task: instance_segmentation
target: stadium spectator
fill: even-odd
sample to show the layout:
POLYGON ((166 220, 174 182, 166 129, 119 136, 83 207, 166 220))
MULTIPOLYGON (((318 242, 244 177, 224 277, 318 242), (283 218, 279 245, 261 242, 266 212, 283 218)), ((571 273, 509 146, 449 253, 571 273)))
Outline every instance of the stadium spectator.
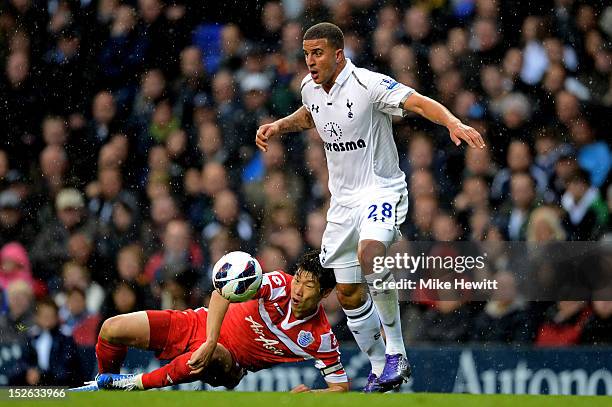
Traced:
POLYGON ((35 325, 33 326, 26 346, 24 355, 11 381, 25 383, 31 386, 39 385, 46 386, 73 386, 79 382, 78 375, 83 374, 76 346, 73 339, 60 331, 59 309, 53 300, 49 298, 45 298, 38 301, 36 307, 35 325))
POLYGON ((23 212, 22 204, 20 196, 14 190, 8 189, 0 193, 0 245, 4 245, 12 241, 17 241, 29 248, 34 239, 36 231, 33 224, 29 222, 23 212))
POLYGON ((90 314, 87 309, 86 304, 86 292, 80 289, 74 288, 66 293, 67 295, 65 306, 60 308, 59 312, 60 320, 62 321, 61 330, 72 337, 76 345, 80 347, 94 347, 97 340, 97 329, 100 322, 100 317, 96 314, 90 314))
POLYGON ((588 303, 581 301, 560 301, 551 306, 546 312, 545 319, 543 323, 538 327, 535 345, 538 346, 555 347, 579 344, 584 329, 592 313, 588 303))
POLYGON ((94 222, 88 219, 85 209, 85 203, 82 195, 77 189, 64 189, 57 194, 55 201, 56 216, 51 222, 44 226, 34 243, 31 250, 31 255, 34 265, 34 273, 37 277, 47 281, 57 278, 62 264, 69 259, 69 242, 70 234, 78 231, 84 233, 91 238, 96 234, 96 226, 94 222))
POLYGON ((490 301, 487 302, 483 310, 475 316, 472 334, 472 339, 478 341, 500 343, 528 343, 532 341, 533 329, 531 325, 526 303, 518 296, 515 277, 511 272, 497 272, 494 278, 498 283, 498 290, 495 290, 490 301))
POLYGON ((159 308, 159 294, 158 290, 153 290, 151 285, 148 282, 144 273, 144 263, 142 247, 135 243, 122 247, 117 256, 117 274, 118 280, 132 284, 136 289, 141 290, 147 309, 155 309, 159 308))
POLYGON ((0 289, 5 290, 9 287, 10 284, 16 281, 23 281, 32 286, 34 284, 34 280, 32 274, 31 266, 26 249, 19 243, 12 242, 5 245, 0 248, 0 289))
POLYGON ((561 199, 562 206, 566 213, 564 221, 569 232, 570 236, 570 240, 597 240, 601 235, 605 229, 609 215, 607 206, 600 194, 598 189, 591 185, 588 175, 583 171, 578 171, 569 178, 567 185, 567 190, 561 199))
POLYGON ((581 119, 573 121, 570 127, 571 136, 577 148, 577 158, 579 166, 590 174, 590 181, 593 186, 600 187, 607 181, 612 167, 612 152, 609 147, 605 142, 596 140, 591 126, 587 120, 581 119))
POLYGON ((145 222, 142 227, 140 240, 147 256, 151 255, 161 247, 161 237, 168 223, 172 220, 179 218, 180 213, 176 201, 166 193, 151 199, 150 220, 145 222))
POLYGON ((21 280, 17 280, 9 284, 7 288, 3 290, 3 297, 7 304, 7 308, 6 312, 0 313, 0 331, 2 334, 0 337, 0 343, 6 345, 15 343, 19 345, 25 345, 28 330, 33 324, 34 296, 32 288, 26 281, 21 280))
POLYGON ((550 207, 545 206, 533 210, 528 221, 526 233, 526 240, 530 242, 564 241, 567 237, 567 234, 562 224, 562 220, 560 215, 560 211, 550 207))
POLYGON ((182 220, 171 220, 166 226, 163 237, 163 243, 162 250, 152 255, 144 267, 143 279, 148 282, 160 282, 174 279, 183 274, 193 273, 197 275, 200 274, 204 261, 202 252, 198 244, 193 240, 191 228, 188 223, 182 220))
POLYGON ((221 229, 226 228, 241 241, 240 247, 245 251, 252 250, 255 233, 252 218, 245 211, 240 208, 236 194, 230 190, 226 189, 217 193, 214 198, 213 208, 215 219, 204 228, 202 232, 202 237, 207 241, 213 238, 221 229))
POLYGON ((66 307, 67 301, 67 294, 75 289, 83 291, 86 296, 86 308, 89 314, 98 314, 105 297, 104 289, 101 287, 107 285, 109 281, 103 281, 102 284, 91 280, 91 276, 89 270, 85 267, 75 262, 67 262, 62 267, 62 282, 61 289, 54 297, 54 301, 61 307, 66 307))
POLYGON ((507 151, 507 167, 499 171, 496 175, 491 186, 491 197, 498 202, 505 200, 510 193, 511 185, 511 179, 513 175, 518 172, 528 172, 536 183, 536 190, 538 194, 543 195, 547 189, 547 176, 540 168, 534 165, 529 145, 522 141, 514 140, 509 145, 507 151))
POLYGON ((447 293, 442 293, 446 300, 434 302, 422 315, 420 332, 415 339, 421 342, 443 344, 460 344, 467 341, 473 329, 469 306, 460 300, 450 300, 447 293))
POLYGON ((526 228, 528 224, 529 216, 538 203, 533 178, 528 174, 519 172, 511 176, 510 184, 510 198, 505 202, 503 207, 500 211, 500 220, 503 224, 503 233, 509 240, 518 241, 525 240, 526 228))

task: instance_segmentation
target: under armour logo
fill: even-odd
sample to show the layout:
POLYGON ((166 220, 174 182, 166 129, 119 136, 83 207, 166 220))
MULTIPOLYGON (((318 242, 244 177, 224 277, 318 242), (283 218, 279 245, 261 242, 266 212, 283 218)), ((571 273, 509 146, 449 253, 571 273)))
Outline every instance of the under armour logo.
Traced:
POLYGON ((350 102, 347 98, 347 103, 346 105, 349 110, 348 115, 349 118, 352 118, 353 116, 353 112, 352 114, 351 108, 353 104, 354 103, 350 102))
POLYGON ((320 112, 319 111, 319 106, 317 106, 314 104, 312 104, 311 109, 313 111, 316 113, 320 112))

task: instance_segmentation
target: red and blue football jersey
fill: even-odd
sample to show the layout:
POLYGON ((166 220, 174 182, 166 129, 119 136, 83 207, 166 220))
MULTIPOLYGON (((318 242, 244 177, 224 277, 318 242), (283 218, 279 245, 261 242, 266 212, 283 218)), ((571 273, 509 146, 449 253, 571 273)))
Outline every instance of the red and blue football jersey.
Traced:
POLYGON ((264 274, 262 284, 254 299, 241 303, 231 303, 224 319, 219 342, 226 346, 238 363, 248 370, 255 371, 273 366, 280 363, 312 360, 327 382, 334 383, 348 382, 347 376, 340 360, 339 345, 328 321, 322 305, 320 305, 315 313, 304 319, 296 319, 291 313, 291 286, 292 276, 282 271, 277 271, 264 274))

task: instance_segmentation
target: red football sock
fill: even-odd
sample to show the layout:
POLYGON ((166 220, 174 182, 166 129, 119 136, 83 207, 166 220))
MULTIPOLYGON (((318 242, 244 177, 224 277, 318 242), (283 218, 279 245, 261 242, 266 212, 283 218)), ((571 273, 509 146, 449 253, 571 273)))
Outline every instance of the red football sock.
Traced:
POLYGON ((198 380, 199 375, 190 375, 191 369, 187 366, 187 362, 191 356, 192 352, 179 355, 168 364, 153 371, 142 375, 142 384, 144 389, 158 388, 168 386, 191 382, 198 380))
POLYGON ((126 345, 122 345, 112 344, 99 336, 96 346, 96 354, 98 362, 98 373, 119 373, 128 349, 126 345))

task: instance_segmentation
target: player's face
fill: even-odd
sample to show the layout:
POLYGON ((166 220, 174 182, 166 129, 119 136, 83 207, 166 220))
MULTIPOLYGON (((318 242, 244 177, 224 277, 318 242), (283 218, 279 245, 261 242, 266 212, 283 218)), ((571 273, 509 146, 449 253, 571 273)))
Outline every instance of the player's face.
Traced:
POLYGON ((315 312, 322 297, 320 290, 320 285, 318 281, 311 273, 299 270, 292 279, 291 288, 291 301, 292 311, 297 318, 304 317, 311 315, 315 312))
POLYGON ((317 84, 328 84, 333 78, 341 59, 342 50, 337 50, 329 44, 328 39, 303 40, 303 48, 306 64, 313 80, 317 84))

